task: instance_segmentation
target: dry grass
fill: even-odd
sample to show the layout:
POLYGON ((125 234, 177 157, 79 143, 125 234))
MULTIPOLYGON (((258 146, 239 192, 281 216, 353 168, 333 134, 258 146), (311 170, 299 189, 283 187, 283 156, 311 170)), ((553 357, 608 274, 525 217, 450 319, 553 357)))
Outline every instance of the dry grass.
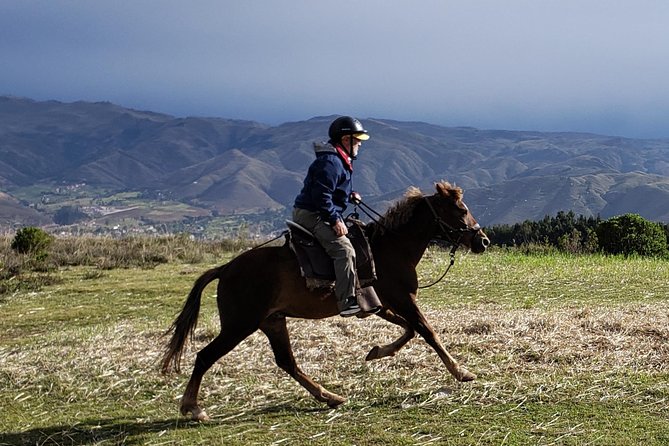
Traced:
MULTIPOLYGON (((602 378, 619 373, 669 373, 669 304, 652 305, 632 305, 617 309, 589 308, 554 310, 504 310, 494 306, 450 311, 427 311, 427 318, 437 330, 447 350, 459 358, 462 364, 479 374, 479 385, 485 386, 505 376, 513 375, 529 383, 541 381, 547 376, 557 373, 576 379, 580 375, 597 375, 602 378)), ((292 321, 289 326, 298 360, 305 371, 327 381, 329 385, 342 388, 349 396, 365 388, 356 377, 365 369, 367 383, 397 381, 403 385, 395 389, 384 387, 386 394, 436 391, 442 386, 463 387, 452 380, 433 350, 420 337, 413 340, 393 358, 364 363, 363 358, 373 345, 391 342, 401 333, 398 328, 377 318, 352 321, 332 319, 324 321, 292 321)), ((225 358, 215 373, 234 378, 251 374, 266 382, 270 376, 285 376, 275 367, 266 339, 258 332, 225 358)), ((504 388, 496 384, 497 400, 506 399, 518 390, 518 382, 512 382, 504 388)), ((267 396, 269 405, 281 399, 271 394, 267 396)), ((195 360, 191 355, 184 358, 190 365, 195 360)), ((215 330, 213 321, 207 334, 213 334, 215 330)), ((291 384, 288 390, 292 395, 297 388, 291 384)), ((486 398, 494 398, 489 391, 486 398)))
MULTIPOLYGON (((377 318, 358 320, 291 321, 289 326, 297 358, 303 369, 328 387, 346 395, 358 404, 374 403, 373 397, 401 399, 401 407, 426 406, 434 398, 448 397, 452 402, 485 405, 536 397, 552 398, 566 386, 581 387, 580 377, 592 377, 593 384, 577 397, 599 400, 609 398, 630 398, 634 389, 610 387, 607 383, 620 373, 662 374, 669 372, 669 304, 631 305, 619 309, 577 308, 560 310, 503 310, 494 306, 471 309, 428 311, 427 318, 438 331, 445 347, 480 378, 475 384, 458 384, 450 377, 433 350, 419 338, 413 339, 396 357, 366 363, 363 358, 373 345, 391 342, 401 333, 398 328, 377 318)), ((138 417, 143 413, 142 398, 150 406, 157 398, 169 404, 167 411, 176 410, 178 396, 194 360, 194 352, 217 333, 217 323, 213 314, 199 329, 194 344, 184 358, 185 375, 163 378, 158 375, 157 363, 164 340, 160 329, 144 330, 134 325, 118 324, 106 331, 84 330, 49 335, 43 343, 27 348, 0 348, 1 374, 14 390, 16 403, 26 402, 36 390, 41 398, 49 397, 50 392, 71 393, 71 402, 81 399, 95 399, 101 402, 120 398, 135 405, 138 417)), ((276 367, 266 339, 258 331, 211 369, 203 389, 203 397, 212 414, 221 417, 231 417, 230 406, 237 411, 249 411, 304 399, 300 404, 318 406, 302 388, 276 367)), ((55 414, 45 411, 31 414, 43 425, 55 414)), ((667 409, 668 401, 657 401, 659 410, 667 409)), ((669 384, 657 383, 658 388, 666 388, 669 384)))

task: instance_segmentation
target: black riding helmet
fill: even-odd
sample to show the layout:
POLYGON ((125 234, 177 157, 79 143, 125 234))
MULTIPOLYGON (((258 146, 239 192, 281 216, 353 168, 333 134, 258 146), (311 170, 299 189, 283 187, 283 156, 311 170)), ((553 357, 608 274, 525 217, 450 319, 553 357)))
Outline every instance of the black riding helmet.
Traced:
POLYGON ((349 135, 361 140, 368 140, 370 137, 358 119, 348 116, 343 116, 334 120, 329 127, 328 135, 332 144, 340 143, 343 136, 349 135))

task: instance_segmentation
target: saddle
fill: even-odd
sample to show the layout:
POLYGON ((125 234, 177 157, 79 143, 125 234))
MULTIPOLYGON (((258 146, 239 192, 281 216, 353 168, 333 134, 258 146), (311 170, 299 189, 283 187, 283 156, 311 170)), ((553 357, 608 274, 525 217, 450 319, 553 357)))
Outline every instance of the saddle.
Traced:
MULTIPOLYGON (((286 242, 295 254, 303 277, 307 280, 307 286, 312 289, 319 288, 333 288, 336 279, 333 260, 309 230, 292 221, 288 220, 286 222, 289 230, 286 236, 286 242)), ((380 306, 381 304, 371 284, 376 279, 376 275, 373 257, 368 240, 364 233, 362 222, 352 219, 347 220, 352 223, 349 227, 347 236, 350 240, 356 252, 356 271, 360 288, 356 291, 358 302, 364 310, 380 306)))

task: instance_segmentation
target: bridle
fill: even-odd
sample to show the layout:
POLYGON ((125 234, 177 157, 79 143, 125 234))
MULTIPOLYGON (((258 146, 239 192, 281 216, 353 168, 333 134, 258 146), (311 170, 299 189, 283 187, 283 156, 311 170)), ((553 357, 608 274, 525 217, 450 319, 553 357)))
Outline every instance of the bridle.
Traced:
POLYGON ((468 226, 464 228, 454 228, 444 221, 437 213, 430 201, 429 197, 425 197, 425 200, 432 213, 435 220, 438 225, 441 232, 437 237, 438 238, 446 241, 454 245, 454 249, 458 248, 462 239, 465 234, 478 232, 481 228, 477 222, 474 226, 468 226))
POLYGON ((441 232, 436 238, 439 239, 444 240, 452 244, 452 247, 449 254, 450 260, 449 265, 441 276, 435 281, 428 285, 418 286, 419 289, 423 289, 431 287, 440 282, 446 275, 455 262, 455 253, 460 245, 462 238, 465 234, 478 232, 481 228, 477 222, 474 226, 468 226, 465 228, 454 228, 443 220, 437 213, 429 199, 429 197, 425 197, 425 200, 441 232))

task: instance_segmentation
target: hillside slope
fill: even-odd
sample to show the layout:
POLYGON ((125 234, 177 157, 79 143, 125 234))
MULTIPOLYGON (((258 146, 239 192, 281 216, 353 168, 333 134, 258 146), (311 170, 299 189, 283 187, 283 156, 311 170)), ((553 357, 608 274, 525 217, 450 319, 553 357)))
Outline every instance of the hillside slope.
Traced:
MULTIPOLYGON (((102 197, 124 191, 136 191, 144 196, 171 200, 201 209, 224 214, 289 208, 313 156, 313 142, 323 139, 332 116, 274 126, 247 121, 213 118, 177 118, 164 114, 133 110, 109 103, 62 103, 54 101, 39 102, 24 98, 0 97, 0 186, 6 194, 33 203, 44 202, 45 191, 67 185, 84 185, 102 197)), ((373 138, 365 143, 355 164, 354 186, 370 204, 381 210, 413 184, 430 193, 434 182, 444 178, 464 188, 471 209, 485 225, 538 219, 561 210, 572 210, 578 214, 609 216, 632 211, 654 221, 669 221, 669 140, 643 140, 576 133, 550 133, 442 127, 424 123, 362 118, 373 138)), ((14 205, 0 207, 3 221, 22 218, 14 205)), ((47 221, 53 209, 35 207, 47 221)))

